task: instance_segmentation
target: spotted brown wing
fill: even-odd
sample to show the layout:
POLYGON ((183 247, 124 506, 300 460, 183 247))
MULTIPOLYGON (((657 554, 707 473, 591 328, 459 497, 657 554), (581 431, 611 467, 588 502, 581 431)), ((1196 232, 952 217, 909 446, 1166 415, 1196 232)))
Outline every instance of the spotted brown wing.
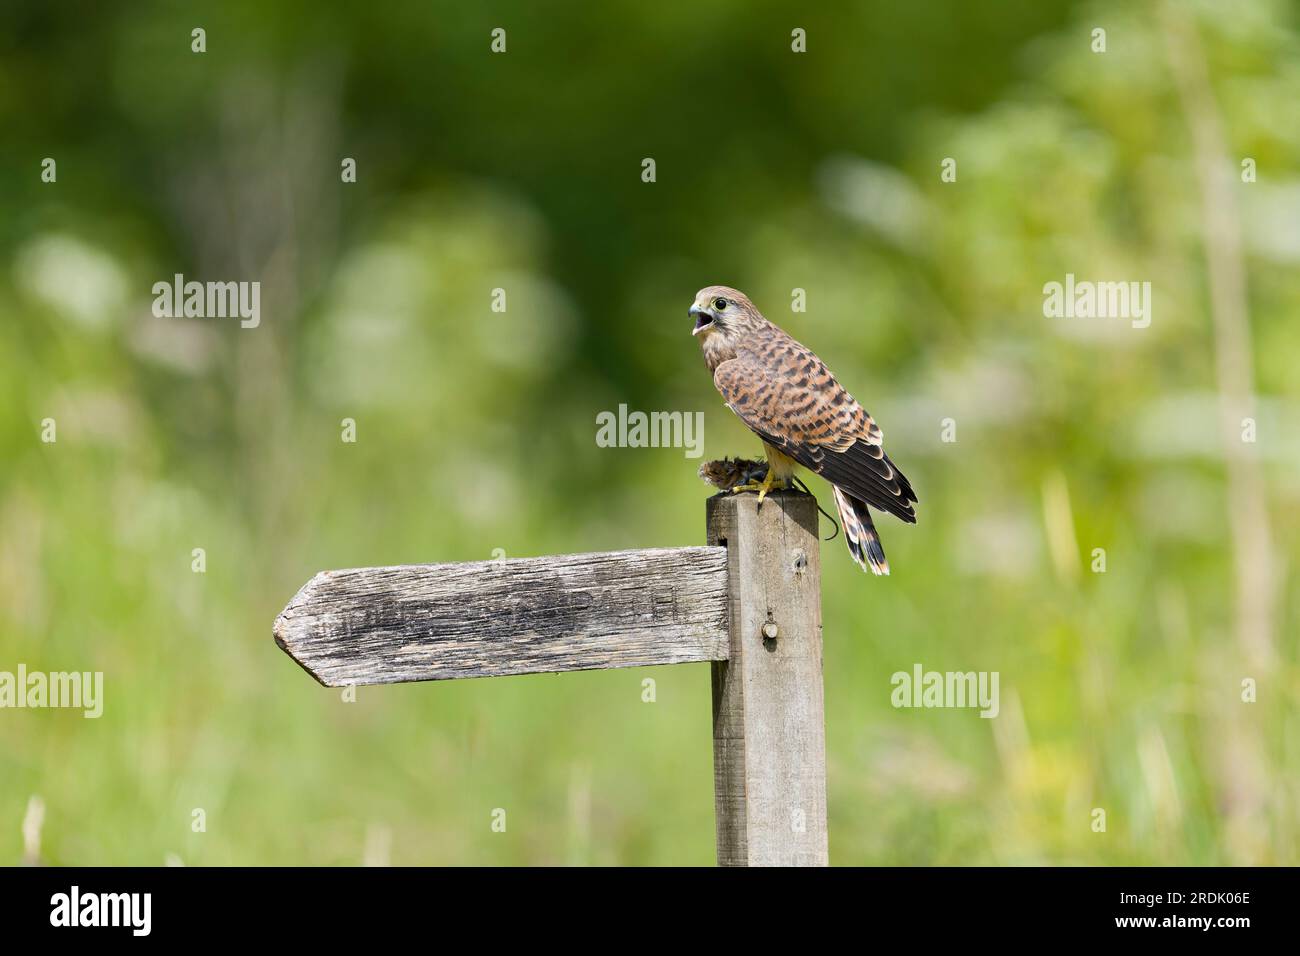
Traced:
POLYGON ((877 509, 893 514, 909 524, 917 521, 913 505, 918 500, 908 480, 884 453, 880 429, 856 400, 843 388, 816 355, 774 327, 768 339, 718 365, 714 375, 715 385, 732 411, 761 438, 813 472, 877 509))

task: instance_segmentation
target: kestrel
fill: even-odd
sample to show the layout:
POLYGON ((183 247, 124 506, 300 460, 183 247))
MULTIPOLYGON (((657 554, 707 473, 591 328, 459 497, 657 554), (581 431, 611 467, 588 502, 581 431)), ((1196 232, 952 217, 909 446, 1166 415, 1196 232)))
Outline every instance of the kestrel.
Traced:
POLYGON ((868 507, 887 512, 910 524, 917 522, 913 504, 918 500, 908 480, 883 451, 883 433, 862 406, 839 384, 819 357, 764 317, 743 293, 723 285, 700 289, 689 311, 715 385, 730 409, 761 439, 770 466, 765 480, 738 486, 733 491, 758 491, 760 503, 771 489, 788 487, 797 463, 830 482, 852 557, 862 567, 880 576, 890 571, 868 507))

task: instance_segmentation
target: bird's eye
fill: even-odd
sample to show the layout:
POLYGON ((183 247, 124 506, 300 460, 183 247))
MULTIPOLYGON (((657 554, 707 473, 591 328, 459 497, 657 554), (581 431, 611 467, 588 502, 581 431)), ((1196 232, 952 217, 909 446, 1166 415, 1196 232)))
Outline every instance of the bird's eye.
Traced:
POLYGON ((727 300, 721 297, 714 300, 714 307, 719 311, 725 310, 727 306, 727 300))

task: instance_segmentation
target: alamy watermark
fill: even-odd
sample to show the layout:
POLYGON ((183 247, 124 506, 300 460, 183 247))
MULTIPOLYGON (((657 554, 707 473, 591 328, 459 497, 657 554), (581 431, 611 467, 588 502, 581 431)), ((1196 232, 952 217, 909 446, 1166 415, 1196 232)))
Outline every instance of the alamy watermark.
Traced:
POLYGON ((0 708, 82 708, 84 718, 99 718, 103 711, 103 672, 28 672, 25 664, 19 664, 16 672, 0 671, 0 708))
POLYGON ((1076 281, 1073 273, 1067 273, 1064 283, 1052 281, 1043 286, 1044 301, 1043 315, 1050 318, 1129 318, 1133 328, 1146 328, 1151 324, 1152 314, 1151 282, 1130 281, 1076 281))
POLYGON ((148 936, 151 931, 151 892, 104 893, 82 892, 79 886, 72 885, 68 893, 56 893, 50 898, 51 911, 49 921, 52 927, 129 927, 135 937, 148 936))
POLYGON ((260 281, 242 281, 210 282, 185 281, 182 274, 175 274, 172 282, 160 281, 151 286, 154 297, 152 312, 155 317, 164 318, 180 317, 229 318, 239 317, 242 328, 256 328, 260 323, 260 281))
POLYGON ((617 412, 601 411, 596 416, 596 443, 598 447, 672 447, 685 449, 685 458, 699 458, 703 453, 704 412, 657 412, 629 411, 627 404, 619 404, 617 412))
POLYGON ((980 708, 979 717, 994 719, 1000 711, 999 685, 1000 672, 950 672, 926 671, 920 663, 915 663, 912 672, 896 671, 891 678, 891 704, 896 708, 980 708))

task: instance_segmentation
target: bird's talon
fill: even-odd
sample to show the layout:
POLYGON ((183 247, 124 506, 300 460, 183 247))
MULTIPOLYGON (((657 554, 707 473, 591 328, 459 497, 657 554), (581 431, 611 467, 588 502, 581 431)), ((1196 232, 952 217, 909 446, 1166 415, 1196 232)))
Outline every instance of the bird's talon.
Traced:
POLYGON ((770 469, 762 482, 752 482, 733 487, 733 493, 755 491, 759 494, 757 501, 760 506, 769 493, 774 490, 785 490, 790 486, 786 480, 774 478, 770 469))

